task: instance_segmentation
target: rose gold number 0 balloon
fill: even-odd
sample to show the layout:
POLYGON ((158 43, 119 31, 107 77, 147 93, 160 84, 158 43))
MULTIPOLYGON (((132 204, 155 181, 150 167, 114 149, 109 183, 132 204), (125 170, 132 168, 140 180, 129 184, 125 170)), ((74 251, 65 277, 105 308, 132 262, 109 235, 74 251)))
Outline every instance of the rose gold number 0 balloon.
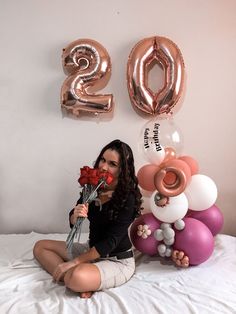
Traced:
POLYGON ((61 107, 76 116, 79 116, 80 111, 97 114, 100 113, 106 113, 112 111, 113 107, 113 94, 98 95, 93 93, 104 87, 109 80, 111 72, 111 62, 107 50, 99 43, 90 39, 81 39, 70 43, 64 50, 63 48, 62 59, 64 72, 69 75, 62 85, 61 92, 61 107))
POLYGON ((127 65, 127 84, 131 102, 135 110, 139 113, 153 116, 170 113, 172 108, 176 105, 182 93, 184 82, 184 62, 180 51, 176 45, 170 40, 165 37, 155 37, 147 38, 142 40, 135 45, 130 54, 127 65), (165 77, 163 87, 158 92, 154 93, 148 86, 148 74, 151 64, 155 61, 163 67, 165 77))

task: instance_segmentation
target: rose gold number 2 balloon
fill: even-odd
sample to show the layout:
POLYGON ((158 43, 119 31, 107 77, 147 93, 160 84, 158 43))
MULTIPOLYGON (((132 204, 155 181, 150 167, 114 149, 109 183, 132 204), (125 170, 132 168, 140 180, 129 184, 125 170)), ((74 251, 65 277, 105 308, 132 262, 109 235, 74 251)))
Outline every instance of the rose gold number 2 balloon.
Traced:
POLYGON ((79 116, 80 112, 85 112, 97 114, 100 113, 106 113, 112 111, 113 107, 113 94, 98 95, 93 93, 103 88, 109 80, 111 73, 111 62, 107 50, 99 43, 90 39, 81 39, 73 42, 63 49, 62 57, 63 69, 66 74, 69 75, 62 85, 61 92, 61 107, 76 116, 79 116))
POLYGON ((128 89, 132 105, 133 105, 135 110, 139 113, 153 116, 160 115, 164 113, 168 114, 178 101, 183 91, 184 79, 184 62, 180 51, 176 45, 170 40, 165 37, 155 37, 147 38, 142 40, 135 45, 130 54, 127 65, 127 79, 128 89), (148 73, 150 69, 150 65, 154 62, 160 64, 164 71, 164 78, 165 76, 163 87, 158 92, 154 93, 148 86, 148 73))

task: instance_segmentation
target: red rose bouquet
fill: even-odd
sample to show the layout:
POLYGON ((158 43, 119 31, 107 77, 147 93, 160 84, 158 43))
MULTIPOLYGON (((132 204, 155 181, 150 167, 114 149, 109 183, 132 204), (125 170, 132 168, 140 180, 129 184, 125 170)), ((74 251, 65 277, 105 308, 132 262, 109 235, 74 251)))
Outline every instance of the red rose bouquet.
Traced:
MULTIPOLYGON (((113 180, 113 176, 108 172, 105 172, 98 169, 91 168, 87 166, 84 166, 84 167, 80 169, 80 176, 78 180, 79 184, 83 187, 82 192, 82 202, 83 204, 90 203, 97 198, 98 194, 97 192, 99 188, 103 188, 111 184, 113 180)), ((80 237, 82 226, 82 224, 85 218, 83 217, 79 217, 70 232, 67 238, 66 243, 67 248, 70 250, 72 246, 75 237, 79 234, 78 238, 78 242, 80 237)))

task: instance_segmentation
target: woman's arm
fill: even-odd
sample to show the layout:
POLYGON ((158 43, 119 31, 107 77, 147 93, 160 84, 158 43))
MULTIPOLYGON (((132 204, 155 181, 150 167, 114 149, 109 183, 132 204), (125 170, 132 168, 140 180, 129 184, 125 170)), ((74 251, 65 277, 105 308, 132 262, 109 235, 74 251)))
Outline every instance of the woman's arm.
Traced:
POLYGON ((73 210, 72 214, 70 216, 70 224, 73 225, 74 225, 79 217, 87 218, 88 212, 88 204, 78 204, 78 206, 77 204, 73 210))
POLYGON ((91 248, 86 252, 79 255, 79 257, 77 257, 71 261, 74 261, 75 265, 77 265, 79 264, 93 261, 99 258, 100 256, 100 255, 96 249, 97 248, 93 247, 91 248))
POLYGON ((64 274, 70 269, 77 266, 82 263, 90 262, 100 257, 100 256, 95 247, 92 247, 90 250, 82 254, 78 257, 73 259, 73 260, 59 264, 55 269, 53 273, 53 279, 57 282, 59 282, 63 275, 64 274))
POLYGON ((73 213, 74 215, 74 211, 76 207, 76 206, 82 203, 82 197, 81 195, 77 202, 75 207, 74 208, 70 210, 69 215, 69 223, 71 229, 76 221, 74 218, 73 213))

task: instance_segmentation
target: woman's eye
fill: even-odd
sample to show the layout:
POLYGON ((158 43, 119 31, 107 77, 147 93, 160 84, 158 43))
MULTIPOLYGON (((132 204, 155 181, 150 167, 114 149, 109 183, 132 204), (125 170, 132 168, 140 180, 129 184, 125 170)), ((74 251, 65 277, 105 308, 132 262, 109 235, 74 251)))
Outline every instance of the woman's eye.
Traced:
POLYGON ((118 165, 116 163, 112 162, 109 164, 113 167, 117 167, 118 165))

